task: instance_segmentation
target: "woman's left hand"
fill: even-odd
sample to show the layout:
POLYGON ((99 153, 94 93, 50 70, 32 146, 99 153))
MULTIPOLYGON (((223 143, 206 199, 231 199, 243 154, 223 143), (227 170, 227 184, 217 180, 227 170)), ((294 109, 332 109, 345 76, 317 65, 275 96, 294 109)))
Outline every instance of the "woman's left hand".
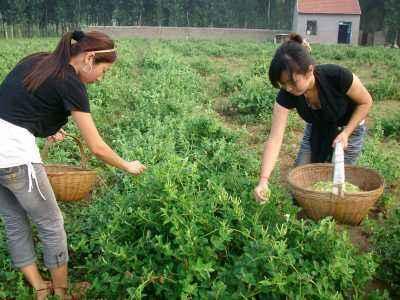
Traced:
POLYGON ((332 147, 336 147, 334 146, 339 142, 341 142, 343 149, 346 149, 348 145, 349 134, 344 130, 335 138, 335 140, 333 142, 332 147))
POLYGON ((62 129, 60 129, 57 133, 51 136, 47 137, 47 140, 50 142, 54 142, 63 141, 67 133, 62 129))

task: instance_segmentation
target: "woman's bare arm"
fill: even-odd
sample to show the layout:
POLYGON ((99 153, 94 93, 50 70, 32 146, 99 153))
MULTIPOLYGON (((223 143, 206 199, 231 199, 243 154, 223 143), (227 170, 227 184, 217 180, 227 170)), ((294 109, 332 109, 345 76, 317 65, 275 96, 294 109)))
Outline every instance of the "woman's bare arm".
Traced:
POLYGON ((138 175, 143 172, 146 168, 141 163, 137 161, 129 162, 124 160, 109 147, 104 141, 101 137, 95 125, 90 113, 88 113, 77 111, 72 111, 71 114, 73 119, 81 133, 91 152, 97 157, 106 163, 110 165, 126 171, 131 173, 135 175, 138 175))
POLYGON ((289 111, 288 109, 276 103, 274 107, 272 119, 272 124, 269 136, 265 143, 263 152, 259 183, 255 190, 255 196, 258 201, 266 201, 264 192, 267 187, 270 176, 275 166, 279 154, 283 139, 285 128, 286 128, 289 111))

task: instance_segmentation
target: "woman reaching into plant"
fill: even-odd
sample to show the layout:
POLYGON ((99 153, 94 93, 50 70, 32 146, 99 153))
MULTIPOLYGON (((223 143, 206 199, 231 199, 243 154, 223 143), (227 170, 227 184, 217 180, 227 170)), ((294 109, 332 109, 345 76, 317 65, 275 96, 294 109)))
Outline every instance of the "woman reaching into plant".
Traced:
POLYGON ((273 111, 271 131, 265 144, 259 181, 254 193, 256 200, 262 202, 268 200, 268 181, 277 160, 281 146, 289 112, 294 107, 302 119, 306 121, 304 135, 296 161, 296 165, 330 161, 332 156, 333 148, 339 141, 343 145, 346 164, 355 164, 362 148, 366 130, 365 119, 372 105, 372 98, 357 76, 344 67, 332 64, 316 65, 310 54, 310 47, 304 44, 302 37, 296 34, 291 34, 289 40, 278 48, 271 62, 269 70, 269 78, 273 86, 280 89, 273 111))
POLYGON ((50 53, 37 53, 24 58, 7 76, 0 87, 0 214, 5 226, 9 251, 14 265, 22 271, 28 281, 36 291, 37 299, 45 299, 52 291, 63 300, 66 296, 67 284, 67 265, 68 257, 67 240, 63 222, 63 218, 45 172, 34 137, 47 137, 51 140, 62 140, 66 133, 60 128, 66 124, 70 115, 76 124, 91 152, 106 163, 135 175, 141 174, 146 168, 138 161, 126 161, 117 155, 101 138, 92 119, 85 85, 102 79, 103 75, 112 65, 117 57, 113 41, 104 33, 75 31, 67 33, 63 36, 54 52, 50 53), (53 282, 45 282, 38 271, 29 220, 36 224, 43 247, 44 264, 50 271, 53 282))

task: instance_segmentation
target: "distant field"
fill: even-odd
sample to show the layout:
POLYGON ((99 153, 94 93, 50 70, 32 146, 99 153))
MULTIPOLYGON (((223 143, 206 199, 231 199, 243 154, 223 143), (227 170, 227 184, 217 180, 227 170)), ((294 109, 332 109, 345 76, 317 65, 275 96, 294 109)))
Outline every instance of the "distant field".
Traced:
MULTIPOLYGON (((400 211, 397 204, 400 194, 400 84, 400 52, 395 49, 313 45, 313 54, 319 63, 336 63, 346 66, 359 76, 373 95, 375 106, 368 120, 370 129, 364 152, 359 163, 377 170, 385 177, 386 187, 384 195, 368 219, 359 227, 350 228, 338 225, 329 218, 318 223, 298 218, 298 208, 294 206, 284 179, 297 151, 303 122, 293 113, 290 119, 280 160, 271 183, 272 197, 268 204, 260 206, 253 200, 252 191, 257 182, 262 146, 269 129, 271 111, 277 91, 268 82, 268 64, 277 45, 250 42, 171 41, 123 40, 117 42, 119 60, 100 83, 90 86, 89 92, 93 116, 104 139, 126 159, 138 159, 149 166, 147 172, 137 179, 105 166, 93 157, 89 164, 100 172, 102 179, 89 201, 61 204, 69 241, 71 282, 87 280, 92 283, 87 299, 360 299, 367 295, 371 299, 395 299, 400 293, 400 211)), ((32 292, 11 265, 5 240, 4 229, 0 222, 0 299, 23 299, 32 297, 32 292)), ((26 54, 54 49, 55 39, 7 41, 0 49, 0 81, 26 54)), ((55 146, 50 153, 49 162, 79 163, 79 153, 73 144, 66 141, 55 146)), ((76 134, 76 130, 71 121, 66 130, 76 134)), ((43 272, 49 274, 38 260, 43 272)))

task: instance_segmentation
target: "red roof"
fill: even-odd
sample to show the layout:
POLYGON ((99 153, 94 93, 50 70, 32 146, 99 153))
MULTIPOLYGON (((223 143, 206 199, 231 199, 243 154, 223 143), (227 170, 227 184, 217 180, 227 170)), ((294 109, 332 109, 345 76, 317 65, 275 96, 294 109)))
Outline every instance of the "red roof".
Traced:
POLYGON ((310 14, 353 14, 360 15, 361 13, 360 5, 358 0, 298 0, 297 6, 299 13, 310 14))

